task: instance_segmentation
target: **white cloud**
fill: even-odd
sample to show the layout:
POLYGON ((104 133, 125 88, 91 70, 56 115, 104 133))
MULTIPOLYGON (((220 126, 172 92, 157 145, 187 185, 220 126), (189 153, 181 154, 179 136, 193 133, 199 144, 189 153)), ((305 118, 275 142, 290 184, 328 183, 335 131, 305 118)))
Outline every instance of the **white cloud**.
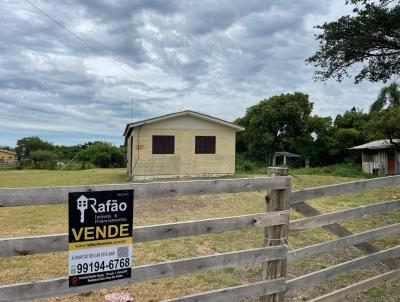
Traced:
POLYGON ((313 26, 350 12, 344 1, 282 0, 199 1, 181 0, 160 1, 156 0, 136 1, 84 1, 48 2, 36 0, 36 4, 57 20, 64 24, 90 44, 96 51, 87 46, 24 2, 5 1, 0 12, 2 23, 0 33, 0 123, 8 128, 7 134, 0 134, 0 144, 14 144, 19 137, 30 135, 39 135, 56 143, 82 143, 90 139, 103 139, 122 144, 122 133, 126 123, 130 120, 131 101, 133 97, 135 120, 186 109, 192 109, 231 120, 243 115, 246 109, 260 100, 276 94, 298 91, 308 93, 315 104, 315 113, 322 115, 335 115, 354 106, 366 109, 375 96, 380 85, 366 83, 355 86, 351 81, 319 83, 312 80, 313 70, 303 62, 316 50, 313 26))

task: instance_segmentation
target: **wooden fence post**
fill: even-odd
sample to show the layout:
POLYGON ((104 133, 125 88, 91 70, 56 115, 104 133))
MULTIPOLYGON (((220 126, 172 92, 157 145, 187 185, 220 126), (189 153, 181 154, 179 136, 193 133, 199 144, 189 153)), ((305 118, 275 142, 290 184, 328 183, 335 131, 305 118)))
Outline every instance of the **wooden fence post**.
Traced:
MULTIPOLYGON (((269 191, 265 197, 266 203, 266 211, 271 212, 285 210, 289 210, 290 208, 289 203, 291 190, 290 189, 273 190, 269 191)), ((264 234, 264 246, 274 246, 288 243, 289 221, 289 217, 286 224, 270 227, 265 227, 264 234)), ((262 280, 281 278, 282 277, 286 278, 287 272, 287 259, 277 260, 264 262, 262 265, 262 280)), ((285 298, 285 292, 282 293, 269 295, 260 297, 260 302, 282 302, 285 298)), ((288 169, 279 167, 268 167, 268 176, 274 177, 275 176, 288 176, 288 169)))

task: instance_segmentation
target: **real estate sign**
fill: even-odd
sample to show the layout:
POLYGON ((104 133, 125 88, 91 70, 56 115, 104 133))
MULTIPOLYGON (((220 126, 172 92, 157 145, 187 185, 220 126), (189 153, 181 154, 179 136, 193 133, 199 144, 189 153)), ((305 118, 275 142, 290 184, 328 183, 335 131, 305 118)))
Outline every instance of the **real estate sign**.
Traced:
POLYGON ((69 193, 69 286, 78 286, 116 280, 131 277, 132 248, 133 202, 134 193, 133 190, 118 190, 116 191, 79 192, 69 193))

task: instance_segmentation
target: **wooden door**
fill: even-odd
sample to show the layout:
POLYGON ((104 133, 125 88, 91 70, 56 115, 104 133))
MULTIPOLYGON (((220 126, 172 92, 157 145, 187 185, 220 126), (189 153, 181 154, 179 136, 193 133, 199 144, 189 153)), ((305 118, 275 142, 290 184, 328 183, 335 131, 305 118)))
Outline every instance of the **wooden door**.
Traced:
POLYGON ((395 154, 394 150, 391 150, 387 151, 388 169, 388 174, 392 174, 390 175, 396 174, 396 165, 395 154))

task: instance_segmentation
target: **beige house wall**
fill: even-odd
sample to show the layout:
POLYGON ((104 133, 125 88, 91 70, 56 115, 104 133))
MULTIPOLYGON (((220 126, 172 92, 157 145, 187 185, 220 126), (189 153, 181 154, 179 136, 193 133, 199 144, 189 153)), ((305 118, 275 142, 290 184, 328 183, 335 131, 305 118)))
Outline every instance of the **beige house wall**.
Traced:
POLYGON ((11 153, 2 151, 0 151, 0 161, 4 162, 11 163, 16 161, 16 154, 11 153))
POLYGON ((127 140, 128 146, 128 172, 130 176, 173 176, 196 175, 225 174, 231 174, 235 173, 235 149, 236 131, 232 128, 223 126, 212 122, 188 116, 183 116, 161 121, 147 124, 134 128, 131 135, 127 140), (171 135, 175 136, 175 154, 152 154, 152 135, 171 135), (195 136, 216 136, 216 154, 195 154, 195 136), (133 149, 131 143, 131 137, 133 137, 133 149))

